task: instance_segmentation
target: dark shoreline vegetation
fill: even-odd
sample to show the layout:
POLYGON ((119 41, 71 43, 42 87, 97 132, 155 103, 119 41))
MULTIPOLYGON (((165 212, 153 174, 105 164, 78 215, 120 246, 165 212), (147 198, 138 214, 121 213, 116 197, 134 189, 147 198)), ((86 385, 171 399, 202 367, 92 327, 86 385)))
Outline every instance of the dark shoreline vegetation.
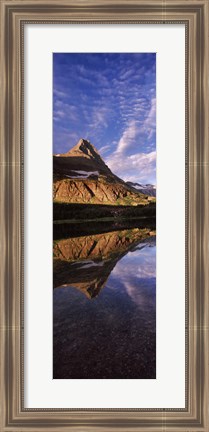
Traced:
POLYGON ((70 237, 76 237, 100 233, 104 233, 119 230, 135 228, 149 228, 151 232, 156 230, 156 220, 155 216, 156 212, 156 208, 155 203, 151 203, 147 206, 134 206, 130 207, 102 205, 80 204, 62 204, 54 203, 53 212, 54 210, 54 216, 53 233, 54 241, 70 237))
POLYGON ((94 222, 96 221, 89 222, 89 221, 82 223, 61 223, 53 225, 53 235, 54 241, 71 238, 72 237, 78 237, 96 234, 101 234, 110 232, 115 231, 121 231, 121 230, 137 228, 143 229, 147 228, 151 231, 155 231, 156 227, 156 222, 154 218, 146 218, 142 219, 138 219, 115 221, 106 221, 94 222))
POLYGON ((53 222, 64 220, 71 220, 75 221, 82 220, 88 221, 89 220, 100 220, 103 218, 111 218, 115 220, 120 219, 125 219, 146 217, 155 218, 156 214, 156 204, 157 203, 153 202, 147 205, 127 206, 120 205, 120 206, 111 205, 89 204, 81 204, 61 203, 53 202, 53 222))

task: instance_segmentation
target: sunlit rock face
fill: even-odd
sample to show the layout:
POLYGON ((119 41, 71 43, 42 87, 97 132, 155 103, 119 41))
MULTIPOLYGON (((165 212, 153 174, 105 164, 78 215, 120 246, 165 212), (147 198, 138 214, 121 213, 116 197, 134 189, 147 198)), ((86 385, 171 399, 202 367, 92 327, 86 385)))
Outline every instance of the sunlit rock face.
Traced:
POLYGON ((82 139, 70 150, 64 154, 54 155, 53 162, 53 172, 54 176, 53 195, 55 201, 63 203, 83 203, 100 204, 123 205, 136 205, 141 204, 146 205, 150 203, 150 198, 136 189, 135 190, 112 172, 105 163, 94 146, 88 140, 82 139))
POLYGON ((54 247, 53 251, 54 255, 54 287, 72 286, 82 291, 87 297, 92 298, 98 295, 100 291, 105 284, 109 275, 119 260, 131 250, 138 246, 144 247, 145 244, 150 244, 155 233, 148 229, 142 229, 137 228, 128 230, 116 231, 108 233, 71 238, 54 242, 54 247))

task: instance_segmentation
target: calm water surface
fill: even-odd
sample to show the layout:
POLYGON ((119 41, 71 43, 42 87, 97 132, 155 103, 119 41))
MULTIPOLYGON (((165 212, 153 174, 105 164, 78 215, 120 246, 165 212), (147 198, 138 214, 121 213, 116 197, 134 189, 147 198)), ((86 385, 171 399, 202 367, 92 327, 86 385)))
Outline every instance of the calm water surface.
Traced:
POLYGON ((55 242, 54 249, 54 323, 53 344, 54 348, 53 367, 53 377, 61 379, 72 378, 117 378, 152 379, 156 377, 156 257, 155 236, 137 229, 66 239, 55 242))

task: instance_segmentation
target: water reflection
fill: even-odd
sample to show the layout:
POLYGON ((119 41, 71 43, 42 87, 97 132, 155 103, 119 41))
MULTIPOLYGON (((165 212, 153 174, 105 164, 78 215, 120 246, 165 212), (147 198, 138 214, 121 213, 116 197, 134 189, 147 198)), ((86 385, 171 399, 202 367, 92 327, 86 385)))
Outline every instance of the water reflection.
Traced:
POLYGON ((148 229, 142 229, 136 228, 132 229, 59 240, 54 243, 54 309, 54 345, 53 374, 54 378, 155 378, 156 374, 155 305, 155 235, 148 229))

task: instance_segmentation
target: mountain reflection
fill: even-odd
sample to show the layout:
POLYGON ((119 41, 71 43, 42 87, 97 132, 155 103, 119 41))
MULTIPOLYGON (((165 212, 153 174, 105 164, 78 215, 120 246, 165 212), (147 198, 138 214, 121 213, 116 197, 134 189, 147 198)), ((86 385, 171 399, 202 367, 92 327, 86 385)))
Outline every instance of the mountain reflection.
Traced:
POLYGON ((53 379, 156 379, 156 302, 155 298, 156 286, 156 258, 155 233, 149 229, 134 228, 84 236, 72 237, 54 242, 54 284, 54 288, 53 325, 53 379))
MULTIPOLYGON (((72 286, 85 294, 90 299, 96 297, 104 286, 111 272, 118 271, 118 265, 114 271, 116 265, 128 252, 147 247, 155 243, 155 232, 147 228, 135 228, 111 232, 78 237, 74 237, 57 241, 54 242, 53 254, 54 258, 54 274, 53 278, 54 288, 72 286)), ((149 272, 153 267, 149 257, 146 264, 146 253, 142 266, 144 273, 149 272)), ((133 271, 130 269, 126 269, 121 265, 121 276, 125 273, 133 271)))

